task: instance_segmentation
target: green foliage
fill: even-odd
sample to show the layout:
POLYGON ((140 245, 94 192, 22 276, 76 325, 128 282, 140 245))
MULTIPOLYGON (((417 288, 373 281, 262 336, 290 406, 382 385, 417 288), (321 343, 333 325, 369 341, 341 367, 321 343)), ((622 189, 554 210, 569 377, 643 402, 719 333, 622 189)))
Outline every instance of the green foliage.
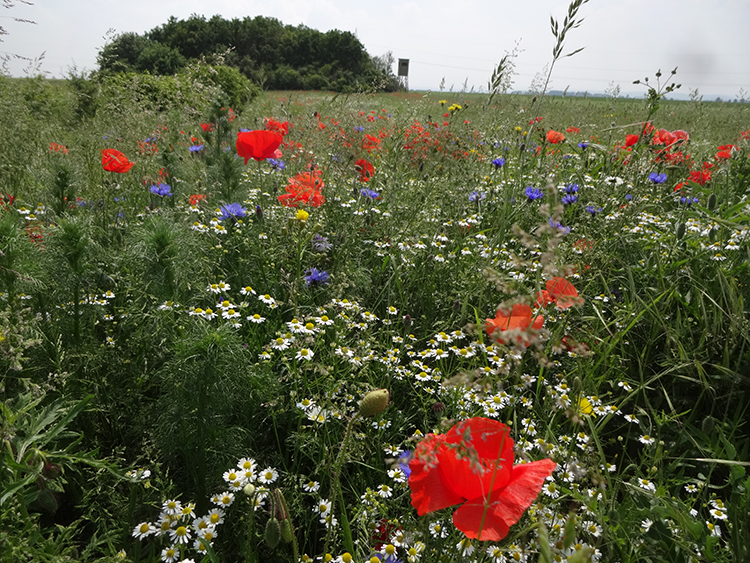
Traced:
MULTIPOLYGON (((195 15, 185 21, 172 18, 165 24, 152 30, 143 36, 130 33, 120 34, 104 47, 98 57, 100 71, 105 74, 136 71, 158 74, 172 74, 185 66, 186 62, 218 57, 226 59, 226 64, 267 88, 273 89, 354 91, 358 88, 363 89, 382 88, 375 82, 393 76, 390 69, 378 69, 353 33, 334 30, 324 33, 302 26, 284 25, 276 19, 261 17, 225 20, 217 15, 209 20, 195 15)), ((239 78, 225 70, 218 80, 231 100, 232 107, 239 109, 245 102, 246 88, 251 88, 250 99, 255 95, 250 86, 240 83, 239 78)))

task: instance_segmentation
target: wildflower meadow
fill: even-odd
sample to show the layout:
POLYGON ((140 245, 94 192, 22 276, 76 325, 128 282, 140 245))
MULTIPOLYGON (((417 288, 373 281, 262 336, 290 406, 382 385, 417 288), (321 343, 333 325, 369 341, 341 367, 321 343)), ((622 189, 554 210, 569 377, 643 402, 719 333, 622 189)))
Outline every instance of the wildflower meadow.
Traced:
POLYGON ((644 99, 558 97, 445 91, 384 94, 267 91, 234 108, 220 86, 195 80, 160 82, 117 85, 0 77, 0 423, 0 557, 2 561, 260 562, 423 563, 750 561, 750 312, 750 109, 744 104, 666 101, 679 76, 673 73, 643 82, 644 99))

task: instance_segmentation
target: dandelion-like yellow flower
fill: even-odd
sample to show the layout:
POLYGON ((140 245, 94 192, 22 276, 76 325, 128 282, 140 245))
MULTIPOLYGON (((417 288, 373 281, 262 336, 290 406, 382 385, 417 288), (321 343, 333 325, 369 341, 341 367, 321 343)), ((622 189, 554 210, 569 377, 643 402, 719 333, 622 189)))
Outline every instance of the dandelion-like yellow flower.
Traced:
POLYGON ((297 221, 304 222, 309 218, 309 213, 304 210, 300 209, 301 210, 298 210, 295 217, 297 221))

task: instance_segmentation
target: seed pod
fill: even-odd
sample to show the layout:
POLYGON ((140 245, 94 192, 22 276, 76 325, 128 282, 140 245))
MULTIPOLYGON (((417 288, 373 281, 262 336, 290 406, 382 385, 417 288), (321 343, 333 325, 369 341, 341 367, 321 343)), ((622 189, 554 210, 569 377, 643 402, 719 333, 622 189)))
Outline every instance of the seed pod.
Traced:
POLYGON ((709 232, 708 237, 710 242, 713 243, 715 242, 716 238, 717 229, 711 229, 709 232))
POLYGON ((716 194, 712 193, 709 197, 707 203, 707 208, 712 211, 715 207, 717 202, 716 194))
POLYGON ((576 523, 576 518, 575 514, 571 512, 566 520, 564 527, 563 538, 563 550, 567 549, 572 545, 575 540, 576 535, 576 531, 575 527, 576 523))
POLYGON ((677 225, 676 232, 676 236, 677 240, 681 240, 684 237, 685 233, 686 227, 684 223, 680 223, 677 225))
POLYGON ((389 391, 386 389, 380 389, 369 392, 360 402, 359 407, 360 415, 364 417, 372 417, 384 411, 388 404, 389 400, 389 391))
POLYGON ((273 549, 276 548, 280 541, 281 537, 281 530, 279 522, 277 518, 272 517, 267 521, 265 529, 264 539, 269 548, 273 549))

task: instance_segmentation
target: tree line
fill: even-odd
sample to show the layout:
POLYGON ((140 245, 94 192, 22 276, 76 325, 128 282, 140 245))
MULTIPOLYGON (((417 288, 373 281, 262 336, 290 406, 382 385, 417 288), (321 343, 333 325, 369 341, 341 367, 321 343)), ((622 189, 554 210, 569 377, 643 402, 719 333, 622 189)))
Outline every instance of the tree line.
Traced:
POLYGON ((157 75, 169 75, 181 72, 191 61, 219 59, 221 64, 236 68, 249 79, 267 89, 290 90, 329 90, 341 92, 364 90, 395 91, 399 82, 386 62, 393 56, 371 57, 354 34, 347 31, 332 30, 324 33, 301 25, 297 26, 285 25, 277 19, 260 16, 226 20, 217 15, 209 19, 195 14, 185 21, 172 17, 164 24, 142 35, 135 33, 121 33, 103 47, 98 56, 99 72, 106 74, 124 72, 146 72, 157 75))

